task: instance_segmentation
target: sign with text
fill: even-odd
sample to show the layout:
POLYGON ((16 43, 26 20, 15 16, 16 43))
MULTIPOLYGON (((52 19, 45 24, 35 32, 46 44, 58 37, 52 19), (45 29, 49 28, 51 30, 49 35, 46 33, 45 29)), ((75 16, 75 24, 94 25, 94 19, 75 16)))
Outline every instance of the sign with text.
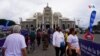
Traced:
POLYGON ((90 32, 92 32, 92 31, 94 20, 96 16, 96 12, 97 11, 93 10, 90 17, 90 32))
POLYGON ((82 56, 100 56, 100 44, 94 43, 94 42, 81 39, 79 39, 79 40, 81 51, 82 56))

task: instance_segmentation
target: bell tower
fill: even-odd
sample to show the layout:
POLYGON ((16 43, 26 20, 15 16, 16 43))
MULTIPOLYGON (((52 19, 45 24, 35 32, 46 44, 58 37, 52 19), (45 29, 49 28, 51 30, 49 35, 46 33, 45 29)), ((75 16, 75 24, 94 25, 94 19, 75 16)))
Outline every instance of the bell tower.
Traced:
POLYGON ((48 2, 47 5, 44 9, 43 11, 44 21, 44 27, 47 28, 51 28, 52 22, 52 11, 51 6, 50 8, 48 2))

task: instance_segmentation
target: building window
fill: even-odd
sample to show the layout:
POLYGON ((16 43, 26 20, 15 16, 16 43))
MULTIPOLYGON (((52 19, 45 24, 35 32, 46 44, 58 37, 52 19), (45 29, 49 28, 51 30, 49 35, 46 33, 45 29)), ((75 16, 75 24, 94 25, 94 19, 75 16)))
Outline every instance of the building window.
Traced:
POLYGON ((64 24, 62 25, 63 29, 65 29, 65 25, 64 24))
POLYGON ((70 28, 70 24, 68 24, 68 28, 70 28))
POLYGON ((53 28, 55 29, 56 28, 54 23, 53 28))
POLYGON ((26 25, 26 28, 28 28, 28 25, 26 25))
POLYGON ((58 24, 56 24, 56 27, 58 27, 58 24))
POLYGON ((33 25, 30 26, 33 27, 33 25))
POLYGON ((73 27, 74 29, 74 25, 73 23, 73 27))
POLYGON ((38 26, 39 28, 39 23, 38 26))
POLYGON ((41 25, 41 30, 42 28, 42 23, 41 25))

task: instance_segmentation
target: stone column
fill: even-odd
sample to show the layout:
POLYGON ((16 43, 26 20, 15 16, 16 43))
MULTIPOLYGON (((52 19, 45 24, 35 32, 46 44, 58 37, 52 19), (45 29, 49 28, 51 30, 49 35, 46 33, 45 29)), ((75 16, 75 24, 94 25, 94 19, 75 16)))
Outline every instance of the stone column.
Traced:
POLYGON ((74 29, 76 24, 74 20, 74 29))
POLYGON ((60 26, 59 21, 60 17, 58 17, 58 26, 60 26))
POLYGON ((44 15, 43 13, 42 20, 42 29, 44 29, 44 15))
POLYGON ((38 16, 36 14, 36 28, 38 28, 38 16))
POLYGON ((51 26, 53 30, 53 23, 54 25, 53 21, 54 23, 53 18, 53 14, 52 17, 52 25, 51 26))

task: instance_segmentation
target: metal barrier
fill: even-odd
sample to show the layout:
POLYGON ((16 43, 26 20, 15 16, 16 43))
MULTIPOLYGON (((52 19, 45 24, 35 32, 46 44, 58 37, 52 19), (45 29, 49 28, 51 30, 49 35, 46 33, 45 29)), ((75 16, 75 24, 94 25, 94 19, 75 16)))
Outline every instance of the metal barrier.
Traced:
POLYGON ((100 44, 96 43, 95 43, 91 41, 80 39, 79 38, 79 42, 81 50, 81 55, 84 56, 100 56, 100 44))

